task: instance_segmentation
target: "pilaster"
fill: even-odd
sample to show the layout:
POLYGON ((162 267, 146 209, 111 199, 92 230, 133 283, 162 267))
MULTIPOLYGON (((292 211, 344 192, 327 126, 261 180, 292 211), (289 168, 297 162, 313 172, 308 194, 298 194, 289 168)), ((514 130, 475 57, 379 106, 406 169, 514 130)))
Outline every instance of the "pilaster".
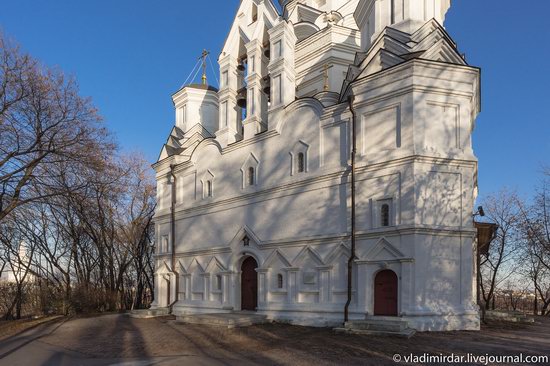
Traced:
POLYGON ((248 139, 252 137, 256 134, 267 130, 267 117, 266 113, 267 109, 268 99, 266 95, 263 91, 263 75, 267 75, 267 66, 264 59, 262 43, 258 40, 253 40, 246 45, 248 61, 248 75, 246 76, 247 92, 247 118, 243 121, 244 131, 244 140, 248 139))
POLYGON ((299 268, 291 267, 293 268, 286 268, 287 274, 288 283, 287 296, 287 304, 294 304, 298 302, 298 278, 299 268))
POLYGON ((292 25, 285 21, 283 21, 269 31, 271 46, 271 58, 268 66, 269 74, 271 78, 271 99, 269 111, 270 113, 283 108, 295 100, 296 87, 295 62, 295 48, 296 38, 292 25))
POLYGON ((229 54, 219 60, 221 81, 220 89, 218 93, 219 97, 219 127, 215 134, 218 141, 222 148, 240 139, 241 135, 240 118, 239 119, 238 107, 236 103, 239 77, 237 70, 237 60, 229 54))

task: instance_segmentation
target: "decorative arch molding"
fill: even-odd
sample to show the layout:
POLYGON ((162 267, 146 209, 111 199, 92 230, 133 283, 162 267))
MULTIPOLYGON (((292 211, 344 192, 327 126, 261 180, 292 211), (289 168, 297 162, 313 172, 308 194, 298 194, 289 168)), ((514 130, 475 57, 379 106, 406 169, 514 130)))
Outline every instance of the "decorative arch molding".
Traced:
POLYGON ((188 273, 183 262, 180 260, 179 259, 177 266, 179 269, 179 271, 180 275, 184 275, 188 274, 188 273))
POLYGON ((302 108, 308 108, 313 110, 319 121, 324 111, 324 106, 320 101, 315 98, 311 97, 305 97, 296 100, 285 107, 285 116, 279 120, 276 129, 281 135, 289 118, 288 117, 302 108))
POLYGON ((336 260, 342 255, 348 258, 351 256, 351 250, 342 242, 336 246, 332 251, 328 253, 324 260, 325 264, 332 264, 336 260))
POLYGON ((215 256, 213 256, 209 262, 205 269, 205 273, 225 272, 227 269, 221 261, 215 256))
POLYGON ((252 247, 261 247, 262 242, 258 236, 254 233, 254 231, 244 224, 236 233, 231 240, 229 245, 233 251, 235 251, 242 246, 242 239, 246 236, 250 239, 249 246, 252 247))
POLYGON ((258 158, 251 152, 241 167, 242 183, 242 188, 244 189, 249 186, 248 179, 249 169, 253 168, 253 182, 252 186, 257 186, 258 184, 259 171, 260 162, 258 158))
POLYGON ((195 164, 198 158, 198 157, 203 150, 210 146, 214 146, 216 147, 218 151, 220 156, 222 155, 222 148, 218 141, 216 139, 212 138, 208 138, 203 140, 197 145, 193 151, 190 156, 190 161, 194 164, 195 164))
POLYGON ((324 266, 325 264, 320 255, 313 249, 309 246, 305 246, 298 254, 294 259, 292 262, 292 266, 295 267, 299 267, 300 262, 304 259, 306 259, 309 257, 313 259, 317 266, 324 266))
POLYGON ((238 273, 241 269, 242 263, 246 257, 250 257, 254 258, 260 269, 261 267, 261 263, 265 262, 264 257, 261 251, 257 248, 251 247, 253 248, 247 247, 246 249, 242 249, 232 254, 230 261, 231 263, 229 268, 238 273))
POLYGON ((196 271, 193 270, 196 268, 198 273, 203 273, 205 272, 204 268, 200 263, 196 257, 194 257, 188 267, 186 272, 188 273, 192 273, 196 271))
POLYGON ((291 263, 281 251, 275 248, 262 265, 263 268, 268 268, 273 265, 274 262, 278 260, 282 263, 284 267, 292 267, 291 263))
POLYGON ((172 269, 169 264, 165 261, 162 261, 162 263, 157 269, 156 274, 161 275, 169 274, 173 274, 174 273, 172 269))
POLYGON ((289 153, 290 157, 290 176, 294 175, 299 172, 297 157, 301 152, 303 155, 303 172, 309 172, 309 151, 310 145, 306 143, 306 142, 302 140, 298 140, 292 147, 289 153))
POLYGON ((340 94, 336 92, 328 91, 321 91, 312 96, 314 98, 318 100, 322 103, 324 107, 330 107, 335 105, 339 103, 340 99, 340 94))
POLYGON ((384 237, 381 237, 378 241, 367 253, 364 260, 359 260, 355 262, 376 263, 399 262, 411 262, 415 260, 407 257, 397 248, 393 245, 384 237))
POLYGON ((308 21, 302 21, 295 24, 294 25, 294 31, 297 39, 296 43, 298 43, 303 40, 311 36, 321 30, 320 29, 316 24, 308 21))
POLYGON ((237 232, 229 244, 232 254, 229 263, 228 270, 239 271, 240 269, 240 265, 244 257, 249 256, 253 256, 259 265, 265 262, 265 259, 261 249, 262 242, 258 236, 251 229, 244 224, 237 232), (244 237, 248 238, 248 244, 246 247, 243 241, 244 237))
POLYGON ((203 199, 214 196, 213 195, 214 189, 214 181, 215 175, 208 169, 207 169, 200 180, 201 184, 201 191, 202 197, 203 199), (208 182, 210 182, 210 187, 208 187, 208 182))

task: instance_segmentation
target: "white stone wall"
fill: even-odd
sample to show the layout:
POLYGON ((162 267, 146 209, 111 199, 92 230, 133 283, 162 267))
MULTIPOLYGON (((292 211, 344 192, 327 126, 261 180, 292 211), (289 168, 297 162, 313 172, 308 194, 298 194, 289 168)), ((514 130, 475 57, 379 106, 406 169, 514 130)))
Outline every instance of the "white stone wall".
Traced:
MULTIPOLYGON (((479 70, 463 65, 415 59, 385 69, 383 58, 379 69, 353 81, 345 91, 344 65, 353 63, 361 35, 355 30, 336 25, 319 31, 310 40, 329 38, 327 49, 298 40, 292 23, 281 21, 268 30, 272 55, 267 69, 271 76, 284 75, 286 96, 297 88, 296 96, 271 105, 262 118, 245 121, 245 134, 239 138, 236 126, 227 126, 223 121, 226 110, 220 107, 220 125, 215 138, 198 140, 191 150, 155 163, 159 190, 159 204, 155 218, 157 241, 170 240, 170 186, 166 184, 171 165, 176 163, 175 268, 171 268, 172 253, 158 252, 155 306, 168 306, 167 289, 179 295, 173 311, 177 314, 240 310, 240 265, 248 255, 258 262, 258 311, 273 318, 318 326, 341 323, 347 295, 347 264, 350 254, 351 193, 349 164, 352 132, 352 113, 342 92, 353 95, 358 153, 356 161, 356 189, 357 259, 354 264, 351 318, 362 319, 374 312, 374 276, 382 269, 392 269, 398 276, 398 314, 419 330, 479 329, 479 321, 472 291, 474 230, 471 215, 474 203, 477 160, 472 151, 471 136, 478 108, 479 70), (303 97, 320 86, 318 66, 324 57, 341 62, 341 69, 333 66, 330 92, 303 97), (381 210, 385 204, 389 209, 388 227, 383 225, 381 210), (301 152, 305 159, 303 173, 297 170, 297 157, 301 152), (272 54, 279 39, 283 46, 280 57, 272 54), (253 184, 249 184, 248 170, 254 168, 253 184), (211 183, 212 195, 205 194, 206 181, 211 183), (262 129, 246 129, 256 120, 262 129), (283 276, 283 287, 278 286, 278 275, 283 276), (242 240, 245 236, 251 240, 247 247, 242 240)), ((234 103, 236 76, 229 71, 237 65, 233 52, 241 52, 244 46, 250 52, 261 51, 261 46, 243 42, 233 28, 220 61, 222 75, 227 70, 229 79, 219 93, 221 103, 234 103)), ((301 11, 298 2, 289 1, 288 13, 301 11)), ((242 1, 243 10, 251 1, 242 1)), ((447 11, 443 0, 440 9, 447 11)), ((268 11, 259 6, 258 13, 268 11)))

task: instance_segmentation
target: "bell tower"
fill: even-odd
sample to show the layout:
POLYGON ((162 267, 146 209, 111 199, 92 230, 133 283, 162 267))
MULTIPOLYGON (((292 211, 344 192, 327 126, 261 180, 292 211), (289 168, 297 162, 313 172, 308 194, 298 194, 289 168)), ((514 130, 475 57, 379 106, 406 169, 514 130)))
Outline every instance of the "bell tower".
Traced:
POLYGON ((344 5, 350 1, 348 0, 279 0, 279 3, 284 10, 286 6, 286 12, 291 12, 291 10, 299 4, 303 4, 309 7, 325 12, 336 11, 344 5))
POLYGON ((451 5, 451 0, 360 0, 356 11, 354 15, 356 21, 361 31, 361 48, 365 51, 370 47, 372 43, 384 28, 388 26, 406 33, 412 34, 428 21, 433 18, 443 26, 446 14, 451 5))

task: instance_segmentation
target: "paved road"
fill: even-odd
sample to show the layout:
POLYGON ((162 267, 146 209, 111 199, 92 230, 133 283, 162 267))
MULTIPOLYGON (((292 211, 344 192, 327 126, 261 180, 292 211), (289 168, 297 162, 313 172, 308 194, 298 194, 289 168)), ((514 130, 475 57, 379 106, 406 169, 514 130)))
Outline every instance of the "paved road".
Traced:
POLYGON ((169 357, 157 357, 137 359, 109 359, 93 358, 87 355, 51 345, 41 341, 41 338, 53 333, 64 323, 63 319, 38 326, 6 340, 0 342, 0 366, 105 366, 139 366, 156 365, 160 366, 185 365, 211 365, 215 366, 222 365, 257 365, 241 359, 224 360, 202 356, 192 355, 181 355, 169 357))

